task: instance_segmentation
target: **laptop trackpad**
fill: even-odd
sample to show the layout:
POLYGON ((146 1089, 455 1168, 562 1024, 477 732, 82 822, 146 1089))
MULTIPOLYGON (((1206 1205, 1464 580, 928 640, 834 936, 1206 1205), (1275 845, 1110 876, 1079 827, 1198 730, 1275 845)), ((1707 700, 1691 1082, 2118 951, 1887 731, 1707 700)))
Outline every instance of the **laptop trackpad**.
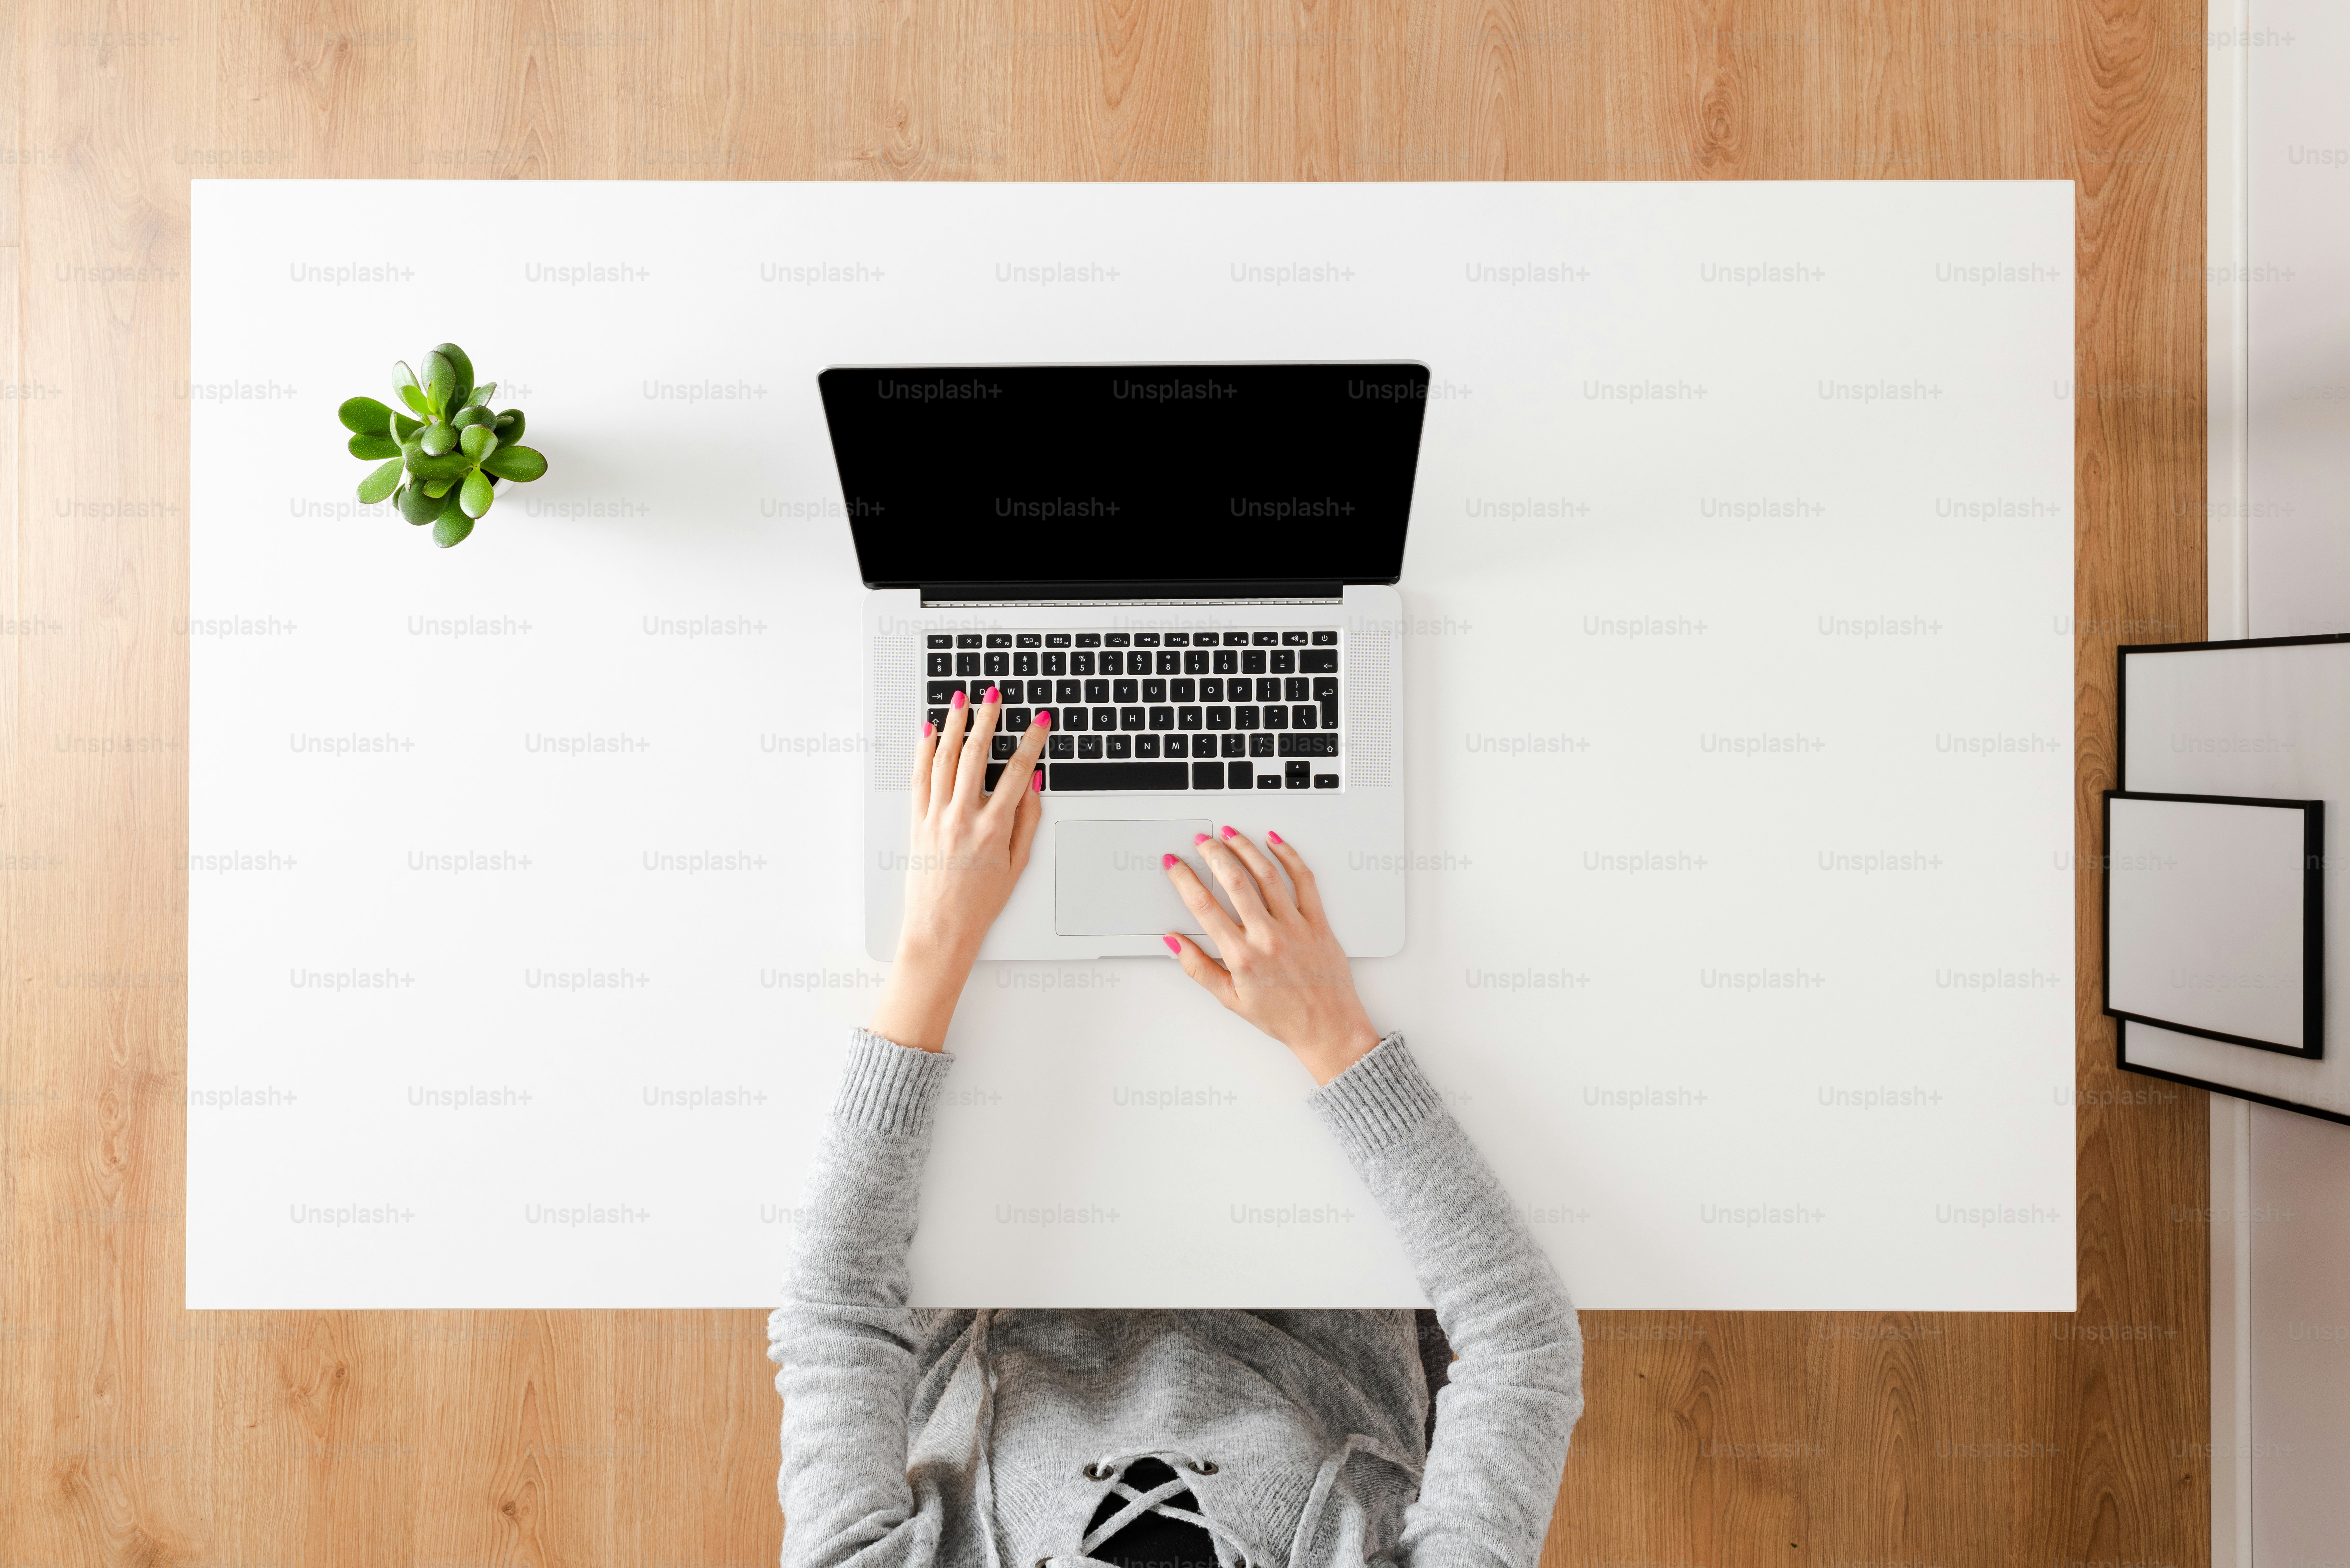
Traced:
POLYGON ((1055 930, 1062 935, 1154 935, 1172 930, 1198 936, 1202 928, 1176 894, 1161 862, 1171 852, 1191 859, 1195 872, 1203 869, 1192 851, 1194 836, 1213 830, 1207 819, 1064 821, 1055 824, 1055 930))

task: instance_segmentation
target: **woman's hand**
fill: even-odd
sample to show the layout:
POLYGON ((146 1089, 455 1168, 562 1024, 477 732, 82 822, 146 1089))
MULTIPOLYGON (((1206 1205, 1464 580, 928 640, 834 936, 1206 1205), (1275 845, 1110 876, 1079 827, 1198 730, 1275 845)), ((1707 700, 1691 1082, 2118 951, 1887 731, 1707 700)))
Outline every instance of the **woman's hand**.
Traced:
POLYGON ((1313 875, 1297 851, 1271 831, 1266 836, 1274 861, 1234 828, 1224 826, 1220 839, 1202 834, 1194 839, 1238 914, 1237 925, 1180 857, 1169 854, 1162 863, 1177 891, 1216 945, 1221 963, 1187 937, 1170 931, 1163 939, 1188 974, 1231 1010, 1286 1045, 1321 1085, 1326 1085, 1380 1042, 1356 992, 1347 959, 1326 921, 1313 875))
POLYGON ((999 691, 993 686, 974 711, 959 692, 941 731, 926 722, 916 749, 903 921, 898 955, 879 1001, 869 1032, 901 1045, 934 1052, 942 1050, 949 1023, 983 937, 1002 910, 1027 862, 1041 816, 1036 766, 1050 728, 1043 715, 1029 728, 990 794, 983 789, 991 743, 1001 711, 999 691))

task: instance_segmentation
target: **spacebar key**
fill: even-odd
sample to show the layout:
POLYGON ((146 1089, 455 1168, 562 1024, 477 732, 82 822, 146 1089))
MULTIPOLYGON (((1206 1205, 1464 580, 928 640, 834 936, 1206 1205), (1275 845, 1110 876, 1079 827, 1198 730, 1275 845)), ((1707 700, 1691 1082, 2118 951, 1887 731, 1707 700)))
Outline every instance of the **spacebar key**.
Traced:
POLYGON ((1054 793, 1090 790, 1183 791, 1188 784, 1189 764, 1184 762, 1049 762, 1049 786, 1054 793))

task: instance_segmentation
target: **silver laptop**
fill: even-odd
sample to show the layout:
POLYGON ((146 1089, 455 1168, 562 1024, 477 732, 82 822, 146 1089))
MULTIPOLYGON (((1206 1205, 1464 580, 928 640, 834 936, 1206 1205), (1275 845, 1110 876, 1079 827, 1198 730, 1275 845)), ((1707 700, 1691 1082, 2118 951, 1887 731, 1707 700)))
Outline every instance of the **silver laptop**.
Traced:
POLYGON ((864 861, 867 947, 878 961, 894 956, 900 925, 911 744, 925 717, 941 721, 957 690, 975 701, 995 685, 1007 711, 989 765, 990 785, 1036 710, 1052 711, 1040 830, 1031 865, 979 956, 996 961, 1165 954, 1161 932, 1200 929, 1165 879, 1163 854, 1195 856, 1193 836, 1228 823, 1257 836, 1275 829, 1313 865, 1335 931, 1354 957, 1395 954, 1405 940, 1401 570, 1430 372, 1421 364, 1385 362, 833 368, 818 379, 862 577, 868 757, 864 861))

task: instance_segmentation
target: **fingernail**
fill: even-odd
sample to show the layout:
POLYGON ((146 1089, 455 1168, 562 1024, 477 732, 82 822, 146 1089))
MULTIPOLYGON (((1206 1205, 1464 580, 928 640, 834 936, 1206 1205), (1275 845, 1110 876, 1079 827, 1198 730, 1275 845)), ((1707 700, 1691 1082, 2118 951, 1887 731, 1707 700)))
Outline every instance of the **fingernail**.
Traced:
POLYGON ((958 690, 953 695, 951 705, 953 709, 960 710, 965 707, 967 703, 967 697, 964 691, 958 690))
POLYGON ((988 689, 984 698, 985 701, 993 703, 1001 701, 1001 694, 999 689, 992 684, 988 689))
POLYGON ((1178 861, 1180 857, 1171 852, 1162 856, 1162 869, 1171 869, 1178 861))
POLYGON ((1042 793, 1045 782, 1043 771, 1040 767, 1032 773, 1031 783, 1031 788, 1033 793, 1042 793))
POLYGON ((1236 830, 1228 825, 1221 829, 1222 837, 1229 839, 1236 836, 1236 830))
POLYGON ((1035 722, 1044 728, 1050 729, 1052 722, 1052 715, 1050 710, 1042 710, 1037 714, 1035 722))
POLYGON ((932 735, 934 727, 932 722, 926 720, 923 725, 922 733, 924 738, 929 738, 932 735))
POLYGON ((1203 833, 1195 835, 1194 841, 1195 845, 1203 844, 1209 841, 1209 836, 1203 833))
POLYGON ((1272 830, 1268 829, 1265 836, 1269 843, 1280 844, 1284 842, 1277 833, 1272 830))
POLYGON ((1161 938, 1170 953, 1180 958, 1181 950, 1180 943, 1174 937, 1170 936, 1161 938))

